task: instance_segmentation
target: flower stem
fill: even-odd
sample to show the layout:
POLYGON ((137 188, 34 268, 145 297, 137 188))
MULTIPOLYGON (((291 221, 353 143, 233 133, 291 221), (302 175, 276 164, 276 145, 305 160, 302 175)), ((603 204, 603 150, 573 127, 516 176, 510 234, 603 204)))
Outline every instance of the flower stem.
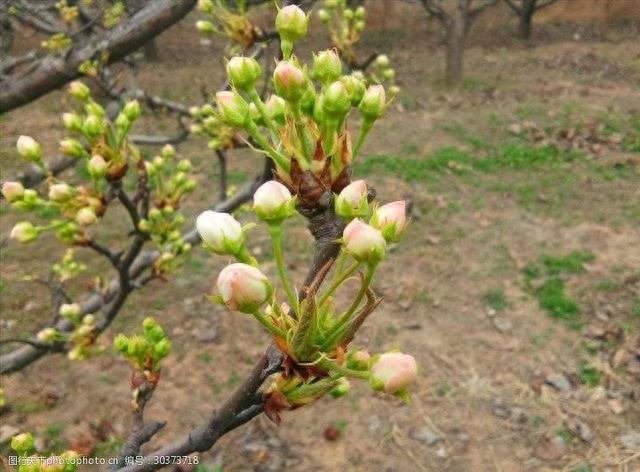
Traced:
POLYGON ((281 223, 269 224, 269 232, 272 239, 274 255, 276 262, 279 276, 288 298, 289 303, 295 313, 299 313, 299 305, 298 298, 290 283, 286 270, 282 252, 282 228, 281 223))
POLYGON ((248 264, 252 266, 257 267, 258 263, 256 259, 251 255, 244 244, 243 244, 238 252, 234 255, 236 259, 240 262, 248 264))
POLYGON ((369 373, 365 371, 354 370, 341 366, 335 362, 325 357, 323 357, 315 364, 322 368, 327 370, 336 372, 347 377, 350 377, 362 379, 369 379, 369 373))
POLYGON ((359 132, 358 140, 353 152, 353 160, 357 157, 366 137, 373 126, 374 122, 371 120, 363 119, 362 125, 359 132))
MULTIPOLYGON (((318 306, 322 306, 328 299, 331 295, 342 283, 356 271, 360 264, 356 261, 345 271, 341 273, 339 271, 343 267, 338 267, 336 272, 336 276, 332 282, 331 286, 327 290, 322 296, 318 302, 318 306)), ((343 264, 344 262, 344 258, 339 261, 343 264)))
POLYGON ((251 99, 258 109, 269 129, 273 132, 275 136, 278 136, 278 129, 275 123, 270 117, 267 112, 266 107, 255 87, 253 87, 248 93, 251 99))
POLYGON ((285 339, 286 337, 285 332, 271 323, 264 314, 260 313, 260 311, 257 311, 252 314, 268 332, 275 336, 285 339))

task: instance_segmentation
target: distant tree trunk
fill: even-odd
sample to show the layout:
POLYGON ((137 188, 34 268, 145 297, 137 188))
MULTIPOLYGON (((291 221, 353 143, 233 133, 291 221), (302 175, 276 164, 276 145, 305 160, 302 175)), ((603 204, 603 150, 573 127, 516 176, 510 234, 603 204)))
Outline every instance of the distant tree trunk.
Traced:
POLYGON ((532 19, 536 9, 536 0, 523 0, 521 10, 519 16, 519 24, 518 33, 520 38, 524 40, 529 40, 531 35, 531 29, 532 19))
POLYGON ((458 14, 451 16, 446 27, 446 62, 445 81, 447 86, 456 86, 462 81, 463 73, 463 61, 465 41, 467 30, 467 22, 465 16, 458 14))

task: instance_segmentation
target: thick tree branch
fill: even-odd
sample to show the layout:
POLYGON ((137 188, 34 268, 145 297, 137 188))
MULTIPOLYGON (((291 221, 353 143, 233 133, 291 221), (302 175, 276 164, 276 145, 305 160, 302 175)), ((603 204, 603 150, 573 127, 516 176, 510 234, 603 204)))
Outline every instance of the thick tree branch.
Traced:
POLYGON ((36 68, 28 74, 18 74, 3 81, 0 91, 0 114, 30 102, 54 89, 58 88, 80 75, 78 68, 82 63, 106 52, 108 56, 106 62, 111 63, 120 59, 134 51, 169 27, 183 18, 196 5, 196 0, 155 0, 112 30, 104 32, 84 45, 76 45, 64 56, 48 56, 40 60, 36 68))

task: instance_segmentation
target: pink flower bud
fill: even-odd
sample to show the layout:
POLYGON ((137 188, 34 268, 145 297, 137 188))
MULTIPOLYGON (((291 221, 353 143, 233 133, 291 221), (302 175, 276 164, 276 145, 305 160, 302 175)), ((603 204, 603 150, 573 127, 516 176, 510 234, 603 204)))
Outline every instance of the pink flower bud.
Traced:
POLYGON ((38 235, 38 230, 29 222, 18 222, 12 229, 10 236, 11 238, 23 243, 29 242, 35 240, 38 235))
POLYGON ((196 226, 197 230, 207 247, 219 254, 237 254, 240 250, 244 241, 244 236, 241 225, 234 217, 227 213, 222 213, 209 210, 203 212, 197 217, 196 226))
POLYGON ((253 313, 270 297, 272 290, 271 285, 265 275, 258 269, 252 266, 241 263, 235 263, 226 267, 221 271, 217 280, 217 285, 220 295, 226 306, 233 310, 248 313, 253 313))
POLYGON ((16 144, 17 150, 19 154, 27 159, 35 162, 40 160, 42 152, 40 144, 33 139, 31 136, 21 135, 18 139, 16 144))
POLYGON ((324 83, 329 83, 338 79, 342 74, 342 63, 340 58, 336 52, 332 49, 327 49, 329 50, 322 51, 313 57, 312 77, 324 83))
POLYGON ((216 94, 216 100, 219 111, 223 119, 231 126, 241 128, 245 126, 248 122, 250 117, 250 111, 249 106, 243 98, 238 93, 231 91, 221 91, 216 94))
POLYGON ((292 102, 297 102, 302 96, 306 90, 306 80, 304 72, 289 61, 280 61, 274 71, 274 84, 277 94, 284 98, 286 100, 292 102))
POLYGON ((8 202, 12 203, 22 199, 24 195, 25 190, 23 185, 19 182, 15 181, 7 181, 2 184, 2 194, 4 195, 8 202))
POLYGON ((358 260, 375 263, 379 261, 384 255, 386 246, 385 240, 380 231, 366 224, 360 219, 356 218, 350 222, 344 230, 343 235, 343 239, 346 250, 358 260))
POLYGON ((50 186, 48 196, 50 200, 56 202, 61 203, 67 201, 73 197, 75 192, 72 187, 65 183, 58 183, 50 186))
POLYGON ((383 205, 375 210, 372 216, 370 223, 373 227, 380 230, 387 241, 396 241, 400 238, 408 223, 406 215, 406 202, 402 200, 383 205))
POLYGON ((368 193, 367 186, 364 180, 359 180, 351 183, 344 188, 336 198, 335 209, 337 214, 345 218, 352 218, 358 216, 365 216, 368 211, 368 204, 367 195, 368 193))
POLYGON ((75 98, 81 100, 87 100, 90 96, 90 91, 88 87, 83 83, 79 81, 74 81, 69 84, 68 92, 75 98))
POLYGON ((275 22, 276 28, 282 39, 292 42, 299 40, 307 34, 308 24, 308 19, 303 10, 301 10, 297 5, 288 5, 278 11, 275 22))
POLYGON ((247 91, 251 90, 262 75, 262 71, 258 62, 254 59, 250 57, 236 56, 231 59, 227 64, 227 72, 229 79, 233 86, 239 89, 247 91))
POLYGON ((378 359, 374 361, 371 370, 370 382, 374 390, 392 394, 398 393, 407 388, 410 384, 414 382, 417 376, 417 364, 413 356, 397 352, 381 354, 378 359))
POLYGON ((107 171, 107 163, 101 155, 96 154, 88 161, 87 165, 87 169, 90 175, 95 178, 99 178, 104 176, 107 171))
POLYGON ((365 93, 359 106, 364 119, 375 120, 382 116, 386 107, 386 96, 384 88, 382 85, 371 85, 365 93))
POLYGON ((258 217, 266 221, 280 221, 288 217, 292 216, 293 212, 295 211, 293 207, 295 203, 289 190, 282 184, 274 180, 265 183, 258 188, 254 194, 253 199, 255 212, 258 217))
POLYGON ((98 219, 96 214, 93 209, 88 207, 84 207, 79 210, 76 214, 76 221, 79 225, 83 226, 87 226, 95 223, 98 219))

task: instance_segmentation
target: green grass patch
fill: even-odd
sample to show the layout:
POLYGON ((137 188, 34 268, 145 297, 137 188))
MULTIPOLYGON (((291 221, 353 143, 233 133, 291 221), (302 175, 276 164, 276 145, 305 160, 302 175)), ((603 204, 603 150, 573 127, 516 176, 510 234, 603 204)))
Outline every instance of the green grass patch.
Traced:
POLYGON ((579 377, 581 383, 590 387, 594 387, 599 385, 601 377, 600 372, 596 368, 589 365, 589 364, 584 363, 580 366, 579 377))
POLYGON ((560 277, 551 277, 545 281, 542 285, 535 290, 535 294, 538 300, 540 307, 546 311, 551 317, 567 321, 574 321, 579 315, 579 308, 577 302, 568 296, 565 289, 565 283, 560 277))
POLYGON ((584 272, 584 264, 594 260, 594 255, 586 251, 576 250, 564 256, 551 256, 547 255, 542 257, 541 261, 546 270, 547 274, 552 275, 557 275, 563 273, 569 273, 574 274, 584 272))
POLYGON ((504 310, 509 307, 510 304, 502 288, 493 288, 484 293, 482 299, 485 305, 499 312, 504 310))

